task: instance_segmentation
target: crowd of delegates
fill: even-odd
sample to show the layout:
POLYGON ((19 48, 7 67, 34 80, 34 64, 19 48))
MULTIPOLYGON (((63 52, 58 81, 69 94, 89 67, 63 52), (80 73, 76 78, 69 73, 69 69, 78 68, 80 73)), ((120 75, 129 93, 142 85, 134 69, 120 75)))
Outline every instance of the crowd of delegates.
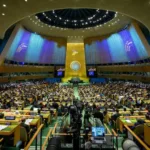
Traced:
POLYGON ((100 84, 95 84, 87 86, 83 86, 79 88, 79 93, 80 97, 84 104, 93 105, 97 105, 94 107, 98 107, 116 108, 122 108, 122 106, 125 106, 130 108, 135 107, 139 107, 144 109, 149 106, 148 105, 148 104, 144 102, 149 99, 150 99, 150 85, 142 84, 138 84, 122 82, 112 82, 114 83, 100 84), (102 103, 97 103, 100 102, 102 103))
MULTIPOLYGON (((84 86, 80 86, 78 90, 79 92, 80 99, 82 106, 82 110, 85 110, 84 120, 89 120, 92 111, 94 118, 99 118, 103 122, 108 123, 112 122, 117 119, 120 115, 119 110, 122 107, 125 112, 127 108, 131 109, 130 115, 134 116, 134 109, 139 107, 139 110, 149 110, 146 116, 150 120, 150 106, 147 102, 150 98, 150 85, 141 83, 119 82, 110 82, 103 84, 92 84, 84 86), (110 108, 115 113, 108 119, 108 112, 110 108)), ((14 107, 16 109, 23 109, 28 106, 33 106, 31 109, 34 107, 40 110, 47 109, 51 111, 53 109, 57 109, 58 115, 62 115, 66 113, 70 105, 72 105, 73 100, 75 100, 74 91, 72 87, 62 85, 59 83, 49 84, 43 81, 38 81, 34 82, 30 82, 14 83, 0 85, 0 109, 6 109, 14 107)))
MULTIPOLYGON (((74 94, 73 89, 72 87, 64 86, 58 83, 52 83, 54 84, 43 82, 45 81, 38 81, 34 82, 26 82, 14 83, 4 84, 0 85, 0 107, 1 111, 0 115, 0 119, 4 118, 3 109, 7 109, 7 111, 11 111, 11 109, 16 110, 17 113, 18 114, 17 110, 24 110, 25 107, 31 106, 30 110, 32 111, 35 107, 38 110, 37 115, 39 115, 41 119, 41 121, 43 120, 42 116, 40 112, 45 109, 49 110, 52 114, 54 109, 55 109, 58 113, 61 108, 61 112, 62 114, 64 110, 65 112, 65 107, 69 108, 69 105, 71 105, 74 98, 74 94)), ((30 126, 25 123, 26 118, 23 117, 20 121, 20 125, 26 129, 27 133, 31 132, 30 131, 30 126)), ((34 131, 35 133, 35 128, 31 133, 32 136, 34 131)), ((11 143, 7 143, 8 145, 12 145, 12 141, 11 143)), ((8 141, 10 140, 5 140, 8 141)))
POLYGON ((47 91, 48 93, 47 86, 43 83, 45 82, 25 82, 23 83, 13 83, 9 84, 1 85, 0 97, 1 99, 0 104, 0 108, 3 109, 7 109, 13 107, 15 107, 17 109, 20 107, 22 107, 22 109, 27 106, 32 104, 33 101, 37 99, 39 99, 46 94, 47 91))
POLYGON ((67 108, 71 105, 72 105, 73 100, 75 99, 74 94, 73 88, 67 86, 63 86, 60 84, 53 84, 53 87, 52 85, 50 89, 49 87, 49 90, 45 97, 44 97, 40 100, 38 100, 34 101, 33 106, 38 108, 45 109, 43 108, 47 109, 51 109, 53 108, 57 110, 59 116, 60 115, 65 112, 65 108, 67 108))
MULTIPOLYGON (((86 111, 85 113, 84 120, 89 120, 90 116, 89 112, 93 112, 93 114, 94 118, 98 118, 101 120, 102 124, 103 122, 112 124, 121 115, 118 109, 122 109, 125 113, 129 108, 130 110, 130 116, 134 116, 135 114, 136 109, 138 108, 138 115, 142 115, 141 111, 147 110, 149 111, 145 114, 147 119, 150 119, 150 105, 148 101, 150 98, 150 85, 148 84, 139 83, 121 82, 108 82, 110 83, 102 84, 93 84, 86 86, 80 86, 79 88, 79 92, 80 98, 84 107, 86 111), (110 111, 113 112, 110 119, 108 113, 110 113, 110 111)), ((142 123, 144 123, 145 122, 140 119, 139 119, 133 128, 138 125, 142 123)))
POLYGON ((34 107, 39 108, 52 108, 52 107, 58 110, 58 109, 61 105, 62 107, 66 104, 70 104, 70 103, 74 98, 73 89, 66 86, 63 86, 63 87, 59 84, 58 83, 52 84, 48 84, 42 81, 38 81, 36 82, 31 82, 17 83, 5 84, 1 85, 0 90, 0 108, 2 109, 6 109, 14 107, 17 109, 21 107, 21 109, 24 109, 24 107, 31 105, 34 107))

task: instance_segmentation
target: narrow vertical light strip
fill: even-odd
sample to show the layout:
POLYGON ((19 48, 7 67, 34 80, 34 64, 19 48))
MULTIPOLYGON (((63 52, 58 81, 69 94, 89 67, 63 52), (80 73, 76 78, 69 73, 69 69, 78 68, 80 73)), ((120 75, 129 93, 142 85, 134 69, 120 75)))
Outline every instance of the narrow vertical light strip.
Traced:
POLYGON ((94 53, 94 51, 92 47, 93 45, 93 43, 89 45, 87 43, 86 46, 86 54, 85 52, 86 56, 86 63, 88 64, 92 64, 93 57, 94 56, 90 54, 94 53))
POLYGON ((93 43, 90 45, 91 49, 89 49, 89 55, 88 59, 90 59, 90 64, 94 64, 94 57, 95 49, 93 47, 94 43, 93 43))
POLYGON ((99 64, 103 62, 103 58, 104 58, 102 53, 101 42, 100 41, 96 41, 95 43, 96 49, 96 64, 99 64))
POLYGON ((54 49, 54 42, 52 41, 50 41, 46 39, 44 39, 44 41, 41 52, 40 53, 40 58, 39 63, 46 64, 52 64, 52 60, 53 62, 52 58, 54 49))
POLYGON ((133 40, 137 50, 138 54, 141 60, 142 59, 149 57, 148 56, 148 54, 145 47, 144 46, 141 40, 134 27, 131 25, 129 29, 130 33, 131 36, 133 40))
POLYGON ((64 64, 65 62, 65 47, 63 46, 59 47, 57 43, 55 43, 54 46, 54 50, 53 59, 53 63, 56 64, 64 64))
POLYGON ((112 58, 113 62, 123 62, 128 60, 128 59, 124 50, 124 45, 120 35, 117 33, 112 35, 107 39, 108 41, 109 48, 112 58))
POLYGON ((23 35, 24 31, 22 28, 19 28, 19 29, 16 35, 13 40, 13 41, 11 45, 6 56, 6 59, 12 60, 15 53, 18 47, 18 45, 23 35))
POLYGON ((90 62, 88 58, 89 56, 89 45, 87 44, 85 44, 85 52, 86 64, 90 64, 88 63, 90 62))
POLYGON ((128 61, 137 61, 139 58, 139 56, 135 45, 133 41, 129 31, 127 30, 123 30, 125 31, 122 31, 119 33, 121 36, 124 43, 124 49, 128 57, 128 61))
POLYGON ((25 30, 24 31, 24 32, 20 41, 18 44, 18 46, 15 53, 13 57, 13 61, 14 60, 18 62, 24 62, 25 58, 25 55, 27 51, 27 49, 29 42, 31 34, 31 33, 25 30))
POLYGON ((44 44, 44 39, 39 35, 34 34, 32 33, 28 47, 25 59, 26 62, 38 63, 40 58, 40 54, 42 50, 43 42, 44 44))
POLYGON ((141 40, 144 46, 147 51, 147 52, 150 57, 150 45, 147 40, 145 36, 141 30, 138 24, 136 23, 138 22, 133 21, 132 25, 135 29, 141 40))

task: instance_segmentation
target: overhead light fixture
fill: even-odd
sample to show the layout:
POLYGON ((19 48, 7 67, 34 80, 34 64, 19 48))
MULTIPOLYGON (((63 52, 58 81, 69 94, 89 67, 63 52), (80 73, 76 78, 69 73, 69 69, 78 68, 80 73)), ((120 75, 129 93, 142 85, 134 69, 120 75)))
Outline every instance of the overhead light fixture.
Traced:
POLYGON ((29 0, 24 0, 26 2, 29 0))
POLYGON ((2 16, 5 16, 5 13, 2 13, 2 16))
POLYGON ((3 7, 6 7, 6 4, 3 4, 3 7))

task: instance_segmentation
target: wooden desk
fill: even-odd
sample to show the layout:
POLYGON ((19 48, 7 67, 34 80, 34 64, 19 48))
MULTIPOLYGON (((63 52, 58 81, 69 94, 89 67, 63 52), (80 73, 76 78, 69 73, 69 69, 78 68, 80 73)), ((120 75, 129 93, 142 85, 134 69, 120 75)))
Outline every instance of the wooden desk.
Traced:
MULTIPOLYGON (((123 118, 123 116, 127 118, 126 114, 127 115, 129 115, 129 118, 131 113, 130 111, 119 111, 119 113, 123 118)), ((147 111, 134 111, 134 116, 140 116, 138 114, 139 112, 143 113, 143 115, 147 113, 147 111)), ((114 112, 108 112, 109 118, 111 118, 111 117, 114 112)))
MULTIPOLYGON (((130 118, 126 117, 120 117, 119 120, 119 129, 122 133, 123 131, 123 129, 124 125, 131 126, 135 126, 133 125, 137 122, 137 118, 136 117, 138 116, 133 116, 135 117, 128 117, 130 118), (126 119, 127 118, 129 119, 126 119)), ((146 123, 150 123, 150 120, 146 120, 145 116, 143 117, 142 115, 141 117, 139 116, 137 117, 141 119, 142 118, 146 123)))
MULTIPOLYGON (((57 113, 56 109, 51 109, 49 110, 45 108, 44 107, 42 111, 44 112, 46 111, 50 112, 48 111, 53 111, 54 113, 55 119, 57 119, 57 113)), ((49 123, 51 120, 51 115, 50 113, 50 118, 49 123)), ((41 112, 42 116, 44 113, 41 112)))
MULTIPOLYGON (((19 122, 22 117, 29 118, 31 117, 32 119, 32 115, 26 115, 26 113, 35 113, 36 115, 36 112, 28 110, 22 110, 18 111, 19 114, 17 114, 16 115, 16 111, 3 112, 4 114, 4 116, 16 116, 16 120, 19 120, 19 122), (19 113, 24 113, 22 114, 19 113)), ((41 111, 41 115, 43 115, 43 118, 48 120, 48 123, 50 123, 51 117, 50 113, 48 112, 50 111, 47 111, 42 113, 41 111)), ((57 115, 56 110, 54 111, 55 117, 57 117, 57 115)), ((35 116, 33 117, 39 118, 39 116, 35 116)), ((39 127, 40 123, 39 122, 37 127, 39 127)))
MULTIPOLYGON (((40 118, 39 117, 37 118, 31 118, 34 119, 30 122, 30 126, 37 126, 37 129, 40 125, 40 118)), ((0 119, 0 123, 4 123, 3 124, 7 122, 14 123, 15 124, 19 122, 20 120, 21 122, 21 118, 19 117, 14 120, 10 120, 0 119)), ((27 117, 27 119, 28 119, 28 118, 27 117)))
POLYGON ((37 129, 40 125, 40 118, 35 118, 37 119, 33 119, 30 123, 30 126, 37 126, 37 129))
POLYGON ((50 122, 50 113, 41 113, 41 114, 45 120, 46 118, 47 120, 48 125, 50 122))
POLYGON ((40 125, 40 118, 32 118, 34 119, 30 122, 30 126, 36 126, 38 128, 40 125))
POLYGON ((28 106, 23 109, 26 110, 31 111, 29 110, 33 107, 32 106, 28 106))
POLYGON ((146 123, 148 124, 144 124, 144 140, 146 144, 150 146, 150 123, 146 123))
POLYGON ((20 124, 16 124, 18 125, 10 125, 4 129, 0 131, 0 135, 3 135, 8 136, 14 133, 14 147, 20 139, 20 124))

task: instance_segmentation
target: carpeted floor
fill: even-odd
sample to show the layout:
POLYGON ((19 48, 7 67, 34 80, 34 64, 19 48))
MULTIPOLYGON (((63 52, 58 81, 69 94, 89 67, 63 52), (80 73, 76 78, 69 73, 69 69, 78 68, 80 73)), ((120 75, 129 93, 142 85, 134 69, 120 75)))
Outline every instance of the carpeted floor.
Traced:
POLYGON ((78 87, 74 87, 74 96, 80 100, 80 97, 78 91, 78 87))

